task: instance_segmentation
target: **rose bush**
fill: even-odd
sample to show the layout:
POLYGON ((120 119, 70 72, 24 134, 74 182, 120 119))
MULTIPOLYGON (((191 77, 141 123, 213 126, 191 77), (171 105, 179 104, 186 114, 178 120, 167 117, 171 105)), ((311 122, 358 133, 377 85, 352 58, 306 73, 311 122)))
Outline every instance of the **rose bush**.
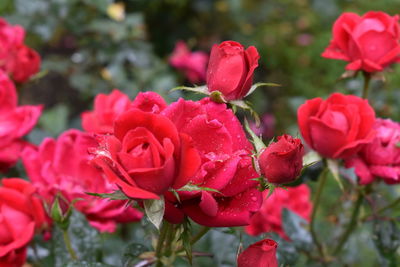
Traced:
POLYGON ((159 113, 157 109, 142 108, 152 106, 157 106, 158 98, 144 98, 140 97, 134 100, 137 106, 117 117, 114 126, 114 135, 101 137, 100 147, 95 152, 95 163, 102 168, 111 182, 116 183, 127 196, 138 199, 156 198, 166 192, 166 218, 173 222, 180 222, 186 214, 200 224, 217 226, 244 225, 248 223, 251 215, 258 210, 261 203, 261 194, 256 188, 258 183, 250 179, 258 177, 251 164, 250 154, 251 146, 247 140, 239 122, 232 112, 222 104, 217 104, 207 99, 198 102, 186 101, 182 99, 168 106, 159 113), (219 193, 199 189, 191 192, 185 192, 179 191, 180 201, 169 190, 178 190, 189 183, 209 188, 219 193), (145 100, 154 99, 154 104, 148 101, 146 106, 139 104, 145 100))
POLYGON ((197 102, 180 100, 168 106, 163 113, 173 121, 179 131, 192 137, 194 146, 200 155, 201 161, 200 167, 189 183, 219 191, 196 190, 189 192, 179 192, 180 202, 171 194, 166 195, 167 202, 166 219, 172 222, 179 222, 179 219, 186 215, 199 224, 207 226, 239 226, 248 224, 252 215, 258 210, 261 204, 261 194, 257 189, 258 182, 252 179, 258 177, 252 165, 250 155, 252 147, 247 139, 240 123, 231 110, 227 109, 226 105, 215 103, 208 98, 197 102))
POLYGON ((278 246, 277 242, 271 239, 265 239, 255 243, 251 245, 245 250, 239 254, 237 261, 237 267, 248 267, 252 266, 257 267, 277 267, 279 266, 276 255, 276 251, 278 246))
POLYGON ((246 232, 251 235, 259 235, 263 233, 275 232, 284 238, 287 238, 282 225, 282 210, 286 208, 308 221, 310 220, 312 209, 312 205, 310 197, 311 193, 310 188, 305 184, 294 187, 289 187, 286 189, 280 188, 276 188, 272 194, 268 197, 268 190, 263 192, 263 204, 259 211, 251 218, 250 224, 244 228, 246 232))
POLYGON ((282 135, 277 138, 277 142, 273 142, 263 150, 258 160, 261 172, 262 175, 271 183, 280 184, 292 182, 299 176, 303 166, 303 160, 304 148, 300 139, 291 137, 290 135, 282 135))
POLYGON ((200 51, 191 52, 184 41, 178 41, 176 44, 173 52, 169 59, 170 65, 183 72, 188 80, 190 82, 195 84, 201 82, 205 81, 206 77, 206 69, 208 61, 208 54, 204 52, 200 51))
POLYGON ((372 127, 375 122, 375 112, 366 100, 353 95, 344 95, 340 93, 334 93, 327 99, 315 98, 307 101, 299 107, 297 112, 298 124, 301 134, 308 145, 322 156, 329 158, 344 158, 352 156, 360 150, 362 146, 372 141, 374 134, 372 127))
POLYGON ((27 245, 32 239, 35 233, 41 229, 45 224, 46 219, 44 210, 41 202, 35 194, 35 188, 28 182, 19 178, 4 178, 1 180, 0 193, 0 266, 9 267, 21 267, 25 262, 27 251, 27 245))
POLYGON ((350 62, 345 68, 349 70, 362 70, 368 72, 374 72, 381 71, 386 67, 399 61, 400 51, 400 29, 398 21, 399 15, 391 16, 383 12, 370 11, 361 16, 354 13, 348 12, 343 13, 334 23, 332 32, 333 36, 332 40, 321 56, 328 58, 343 60, 350 62))
POLYGON ((92 226, 103 232, 114 232, 116 228, 116 223, 131 222, 141 220, 142 213, 132 207, 125 207, 126 201, 118 200, 110 201, 86 194, 86 192, 93 193, 111 193, 118 189, 106 180, 101 171, 91 165, 88 149, 97 145, 96 141, 93 137, 86 133, 71 129, 61 134, 57 140, 50 138, 46 138, 38 148, 30 147, 25 149, 22 154, 23 163, 26 169, 28 175, 34 186, 38 189, 38 193, 45 199, 50 207, 58 193, 63 196, 62 201, 66 200, 69 204, 75 201, 74 205, 76 209, 84 214, 92 226))
POLYGON ((399 145, 400 141, 400 124, 389 119, 377 119, 374 125, 374 128, 376 135, 372 142, 364 146, 358 154, 353 157, 346 160, 346 167, 350 168, 355 167, 355 172, 360 179, 360 184, 370 184, 377 178, 382 178, 386 183, 391 184, 400 183, 400 149, 399 145))
POLYGON ((29 106, 31 105, 18 106, 17 101, 18 101, 16 89, 13 83, 11 82, 6 74, 0 71, 0 171, 5 171, 10 167, 14 165, 19 158, 20 154, 24 147, 31 145, 21 138, 29 132, 30 132, 37 122, 42 110, 42 106, 29 106))
POLYGON ((216 91, 220 91, 226 100, 242 99, 249 91, 252 85, 254 71, 258 66, 258 61, 260 57, 257 50, 254 46, 250 46, 245 50, 243 45, 237 42, 231 41, 225 41, 218 45, 216 43, 212 48, 210 58, 207 70, 207 87, 210 92, 216 91))

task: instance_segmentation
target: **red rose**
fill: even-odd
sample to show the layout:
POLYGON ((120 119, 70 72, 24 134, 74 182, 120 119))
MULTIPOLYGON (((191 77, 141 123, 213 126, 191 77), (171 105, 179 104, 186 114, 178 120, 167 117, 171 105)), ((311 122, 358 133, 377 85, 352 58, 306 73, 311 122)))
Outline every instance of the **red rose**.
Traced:
POLYGON ((286 189, 280 188, 276 188, 272 194, 268 197, 268 190, 263 191, 263 203, 261 208, 251 219, 250 225, 246 226, 245 230, 248 234, 256 236, 263 233, 274 232, 287 239, 287 237, 283 230, 282 221, 282 209, 287 208, 309 222, 312 210, 312 204, 310 198, 311 193, 310 188, 305 184, 294 187, 289 187, 286 189))
POLYGON ((400 149, 399 145, 400 141, 400 124, 389 119, 377 119, 375 123, 374 128, 376 135, 372 142, 364 146, 359 153, 346 161, 346 167, 350 168, 355 167, 355 172, 360 179, 360 184, 368 184, 373 182, 378 177, 383 179, 387 184, 395 184, 400 183, 400 149))
POLYGON ((261 193, 257 189, 258 182, 252 179, 258 176, 253 168, 250 155, 252 147, 248 140, 239 121, 231 110, 227 108, 225 104, 217 104, 207 98, 197 102, 180 100, 168 106, 162 113, 173 121, 178 131, 191 137, 194 147, 199 153, 201 160, 200 167, 194 176, 190 179, 190 183, 203 187, 210 188, 218 192, 199 190, 188 192, 179 191, 180 202, 169 192, 166 196, 166 219, 177 224, 186 215, 199 224, 212 227, 219 227, 242 226, 248 224, 252 215, 259 209, 262 201, 261 193))
POLYGON ((94 151, 95 157, 94 161, 105 173, 110 181, 117 184, 125 194, 132 198, 141 199, 156 199, 171 188, 178 188, 186 184, 188 180, 197 170, 200 161, 198 153, 193 147, 191 137, 184 133, 180 133, 172 121, 166 115, 154 113, 158 102, 151 103, 151 99, 155 101, 160 100, 154 97, 148 98, 141 95, 134 103, 134 107, 118 116, 114 124, 113 135, 102 136, 98 150, 94 151))
POLYGON ((374 135, 372 128, 375 121, 375 113, 368 101, 352 95, 345 95, 338 93, 333 93, 326 101, 320 98, 316 98, 307 101, 299 107, 297 114, 300 131, 304 139, 308 145, 324 157, 331 158, 345 158, 353 155, 359 151, 363 145, 368 143, 373 139, 374 135))
POLYGON ((102 94, 97 95, 94 101, 94 110, 83 112, 81 116, 82 118, 82 128, 86 131, 100 134, 113 133, 113 125, 117 116, 131 108, 138 108, 148 112, 154 110, 155 113, 159 113, 166 105, 165 101, 157 94, 152 92, 140 92, 133 103, 130 101, 128 96, 118 90, 114 89, 110 95, 102 94))
POLYGON ((100 170, 93 166, 90 162, 89 148, 98 146, 96 140, 88 134, 75 130, 69 130, 61 134, 57 140, 50 138, 46 138, 38 148, 28 148, 23 151, 22 155, 23 163, 26 169, 28 175, 34 186, 38 188, 38 193, 45 199, 49 206, 52 205, 55 196, 60 192, 67 201, 71 202, 75 199, 82 199, 74 203, 75 208, 86 216, 90 224, 94 227, 103 232, 114 232, 116 228, 116 223, 137 221, 141 219, 142 214, 132 207, 126 208, 126 201, 122 201, 116 200, 110 201, 93 196, 87 195, 86 192, 99 193, 110 193, 118 189, 107 181, 100 170))
POLYGON ((271 183, 282 184, 291 182, 299 176, 302 169, 302 158, 305 151, 300 139, 294 138, 289 135, 282 135, 277 138, 278 141, 272 143, 266 148, 262 152, 258 160, 262 175, 271 183))
POLYGON ((39 230, 44 224, 46 219, 43 207, 41 201, 34 195, 35 189, 30 183, 19 178, 5 178, 1 180, 0 195, 0 266, 15 267, 20 267, 25 263, 26 253, 26 248, 28 244, 32 239, 36 230, 39 230))
POLYGON ((257 50, 254 46, 250 46, 245 50, 242 44, 232 41, 225 41, 218 45, 213 45, 207 70, 207 87, 210 92, 216 91, 220 91, 226 100, 242 99, 248 92, 252 86, 253 74, 258 65, 258 61, 260 57, 257 50))
POLYGON ((399 61, 400 47, 399 43, 400 37, 400 30, 398 22, 399 17, 396 15, 392 17, 383 12, 369 11, 361 17, 354 13, 347 12, 342 14, 335 22, 333 28, 333 38, 330 44, 322 54, 323 57, 328 58, 343 60, 350 62, 345 68, 349 70, 362 70, 368 72, 373 72, 382 71, 386 66, 399 61))
POLYGON ((191 52, 184 41, 177 42, 174 50, 172 54, 169 59, 169 63, 174 67, 183 72, 188 80, 192 83, 197 83, 205 81, 206 77, 206 70, 208 59, 208 54, 204 52, 199 51, 191 52))
POLYGON ((25 135, 33 128, 40 116, 42 108, 41 106, 17 106, 17 98, 16 89, 13 83, 11 82, 6 74, 0 71, 0 171, 5 171, 17 161, 23 148, 29 144, 21 138, 25 135))
POLYGON ((239 254, 237 261, 237 266, 240 267, 279 267, 276 255, 276 252, 278 245, 274 240, 270 239, 265 239, 255 243, 251 245, 245 250, 239 254))

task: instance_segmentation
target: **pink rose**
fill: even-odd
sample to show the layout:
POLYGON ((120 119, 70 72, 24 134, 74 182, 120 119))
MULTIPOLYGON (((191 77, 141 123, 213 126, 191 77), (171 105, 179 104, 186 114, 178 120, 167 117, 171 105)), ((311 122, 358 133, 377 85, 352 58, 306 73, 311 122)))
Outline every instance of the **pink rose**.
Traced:
POLYGON ((93 196, 87 195, 86 192, 99 193, 113 193, 117 188, 107 181, 100 170, 91 165, 88 149, 97 145, 97 143, 91 135, 75 130, 69 130, 61 134, 57 140, 50 138, 46 138, 38 148, 28 148, 23 151, 22 155, 23 163, 26 169, 28 175, 34 186, 38 188, 38 192, 46 201, 51 206, 57 193, 61 193, 66 200, 70 202, 77 198, 84 199, 78 201, 74 204, 75 208, 86 216, 90 224, 94 227, 103 232, 114 232, 116 228, 116 223, 137 221, 141 219, 142 214, 132 207, 126 208, 126 201, 121 201, 117 200, 111 201, 93 196))
POLYGON ((383 12, 369 11, 361 17, 354 13, 348 12, 344 13, 335 21, 332 32, 333 36, 329 46, 324 50, 322 57, 342 60, 350 62, 346 67, 347 70, 362 70, 368 72, 376 72, 381 71, 389 65, 399 61, 400 47, 400 30, 398 22, 399 18, 398 15, 391 16, 383 12))
POLYGON ((40 68, 41 59, 38 53, 24 44, 25 32, 23 28, 19 25, 13 26, 8 24, 4 19, 0 18, 0 70, 4 71, 9 75, 17 82, 26 82, 30 77, 38 72, 40 68))
POLYGON ((13 79, 17 82, 21 83, 25 82, 32 76, 37 73, 40 69, 41 59, 39 54, 34 50, 24 45, 22 45, 15 48, 14 53, 14 58, 6 65, 7 69, 7 72, 11 73, 13 79))
POLYGON ((307 101, 299 107, 297 114, 299 129, 306 143, 313 149, 324 157, 329 158, 341 159, 352 156, 360 150, 362 146, 372 141, 374 134, 372 127, 375 121, 375 112, 366 100, 353 95, 344 95, 340 93, 334 93, 327 99, 315 98, 307 101))
POLYGON ((114 89, 109 95, 103 94, 97 95, 94 101, 94 111, 87 111, 82 113, 82 126, 85 131, 101 134, 112 133, 113 131, 114 122, 118 115, 132 108, 138 108, 147 111, 153 111, 158 113, 167 106, 166 105, 165 101, 157 94, 153 92, 140 92, 134 102, 130 101, 127 95, 116 89, 114 89))
POLYGON ((23 106, 17 106, 17 95, 15 86, 9 79, 7 75, 0 70, 0 171, 4 171, 13 166, 20 156, 20 153, 25 146, 30 145, 21 138, 28 133, 34 126, 37 122, 41 113, 42 107, 40 106, 31 106, 27 105, 23 106))
POLYGON ((25 36, 25 31, 21 26, 17 25, 13 26, 8 24, 7 21, 2 18, 0 18, 0 67, 4 61, 7 57, 9 53, 13 48, 23 44, 23 43, 25 36))
POLYGON ((355 172, 360 179, 360 184, 368 184, 372 182, 377 178, 382 178, 386 183, 391 184, 400 183, 400 124, 389 119, 377 119, 374 125, 374 128, 376 135, 372 142, 364 146, 359 153, 346 161, 346 167, 350 168, 355 167, 355 172))
POLYGON ((44 210, 41 202, 35 194, 35 188, 28 182, 19 178, 3 178, 1 181, 0 192, 0 266, 9 267, 20 267, 25 263, 27 246, 32 239, 36 231, 40 230, 45 223, 46 219, 44 210))
POLYGON ((260 57, 257 50, 254 46, 250 46, 245 50, 243 45, 237 42, 231 41, 225 41, 218 45, 216 43, 212 48, 210 58, 207 70, 207 87, 210 92, 216 91, 220 91, 226 100, 234 100, 243 98, 249 91, 252 85, 254 71, 258 66, 258 61, 260 57))
POLYGON ((208 54, 204 52, 199 51, 191 52, 188 48, 185 42, 180 41, 176 43, 175 48, 172 54, 169 59, 170 64, 177 69, 182 71, 190 82, 196 84, 205 81, 206 75, 206 69, 208 61, 208 54))
POLYGON ((264 201, 260 210, 251 219, 250 225, 244 228, 246 232, 251 235, 257 235, 269 232, 275 232, 284 238, 288 238, 284 232, 282 224, 282 211, 285 207, 308 221, 310 220, 312 209, 312 204, 310 198, 311 193, 309 187, 305 184, 301 185, 296 187, 289 187, 287 189, 276 188, 272 194, 268 198, 268 190, 263 192, 263 197, 264 201))

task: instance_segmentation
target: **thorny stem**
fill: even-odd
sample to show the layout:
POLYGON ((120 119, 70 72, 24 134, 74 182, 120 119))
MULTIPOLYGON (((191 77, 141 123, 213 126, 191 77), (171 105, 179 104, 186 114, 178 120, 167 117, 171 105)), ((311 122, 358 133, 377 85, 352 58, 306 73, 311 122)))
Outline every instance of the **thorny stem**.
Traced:
POLYGON ((317 237, 317 234, 315 230, 315 221, 318 208, 323 190, 325 184, 327 179, 327 167, 325 167, 321 173, 319 178, 317 190, 313 203, 313 209, 311 219, 310 230, 313 240, 317 247, 319 253, 322 259, 325 259, 324 249, 323 248, 317 237))
POLYGON ((364 83, 362 95, 362 98, 367 99, 368 99, 369 86, 371 78, 371 74, 367 72, 363 71, 364 83))
POLYGON ((378 210, 373 214, 369 214, 363 217, 362 218, 363 221, 367 220, 368 218, 373 216, 376 215, 380 214, 387 210, 392 208, 400 204, 400 197, 398 198, 389 204, 383 207, 378 210))
POLYGON ((209 227, 202 227, 202 228, 191 240, 191 245, 195 244, 195 243, 203 237, 210 229, 209 227))
POLYGON ((156 250, 157 265, 155 266, 160 267, 162 266, 161 258, 162 256, 162 250, 167 233, 170 227, 170 224, 166 221, 164 221, 161 227, 157 245, 156 250))
POLYGON ((345 231, 341 237, 338 244, 333 253, 335 255, 337 255, 341 250, 344 245, 347 241, 350 235, 355 228, 357 224, 357 221, 361 205, 362 205, 364 198, 364 193, 360 190, 359 189, 357 199, 354 206, 350 221, 345 231))
POLYGON ((78 257, 77 257, 75 252, 73 248, 72 247, 71 242, 69 237, 68 232, 67 230, 63 230, 63 234, 64 242, 68 251, 70 255, 73 260, 78 260, 78 257))

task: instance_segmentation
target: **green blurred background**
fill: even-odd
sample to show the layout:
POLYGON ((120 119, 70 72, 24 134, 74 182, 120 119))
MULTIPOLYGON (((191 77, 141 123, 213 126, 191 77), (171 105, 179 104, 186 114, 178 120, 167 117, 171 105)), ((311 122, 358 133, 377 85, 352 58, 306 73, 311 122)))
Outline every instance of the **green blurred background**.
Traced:
MULTIPOLYGON (((95 95, 101 92, 106 93, 116 87, 134 97, 138 91, 155 90, 171 101, 181 95, 167 93, 171 88, 187 83, 181 74, 168 65, 168 58, 178 40, 187 41, 191 49, 208 52, 213 44, 230 39, 238 41, 246 46, 255 45, 261 54, 260 66, 256 71, 255 82, 267 81, 282 84, 280 88, 261 88, 250 98, 259 113, 273 113, 277 123, 275 134, 286 132, 296 133, 295 122, 295 110, 305 99, 319 96, 323 97, 334 91, 348 92, 358 94, 362 85, 361 77, 339 81, 339 77, 344 71, 345 62, 324 59, 320 55, 330 40, 332 24, 342 12, 350 11, 362 14, 370 10, 381 10, 393 15, 400 10, 400 1, 391 0, 370 1, 332 0, 271 0, 267 1, 255 0, 150 0, 128 0, 115 2, 110 0, 0 0, 0 14, 12 23, 24 26, 27 30, 27 43, 39 51, 43 60, 42 68, 47 74, 36 82, 27 84, 20 92, 23 103, 45 103, 46 111, 40 123, 42 133, 35 131, 32 138, 37 141, 44 135, 56 135, 68 127, 79 127, 79 114, 90 106, 95 95), (123 3, 123 9, 112 10, 112 3, 123 3)), ((372 94, 373 104, 381 116, 399 119, 399 105, 400 94, 396 90, 400 77, 393 72, 385 74, 387 82, 374 82, 372 94)))
MULTIPOLYGON (((338 80, 344 71, 345 62, 325 59, 320 56, 331 38, 331 28, 336 18, 343 12, 351 11, 361 14, 371 10, 381 10, 393 15, 400 12, 400 1, 392 0, 367 1, 337 0, 163 0, 127 0, 123 1, 101 0, 0 0, 0 14, 13 24, 20 24, 27 29, 27 44, 37 50, 42 58, 42 77, 24 85, 19 91, 21 102, 25 104, 45 104, 45 110, 38 127, 27 138, 38 144, 44 136, 56 136, 67 128, 80 128, 80 112, 91 108, 94 96, 99 93, 108 93, 115 87, 133 97, 140 91, 153 90, 164 96, 167 101, 173 101, 185 94, 179 92, 169 93, 170 89, 183 84, 190 85, 183 75, 168 65, 168 58, 178 40, 185 40, 192 50, 210 51, 211 46, 224 40, 235 40, 247 46, 252 45, 256 46, 261 55, 260 66, 256 71, 254 82, 276 82, 282 87, 259 88, 250 98, 259 114, 269 113, 275 117, 276 124, 273 133, 277 135, 287 132, 297 136, 296 115, 297 107, 309 98, 324 97, 335 91, 360 95, 363 81, 361 75, 352 79, 338 80)), ((370 99, 379 116, 400 120, 400 81, 399 68, 395 66, 385 73, 386 82, 373 81, 370 99)), ((370 233, 373 229, 370 225, 360 229, 357 237, 350 240, 349 248, 343 257, 346 266, 378 266, 377 254, 371 250, 370 233)), ((326 193, 327 197, 321 217, 332 223, 331 227, 322 225, 321 232, 328 234, 334 232, 335 225, 348 211, 337 210, 337 196, 342 194, 331 178, 332 183, 326 193), (333 211, 341 216, 337 217, 331 215, 333 211)), ((226 247, 234 242, 229 234, 215 231, 202 245, 209 248, 217 244, 226 244, 214 251, 224 251, 210 262, 197 266, 233 266, 224 258, 234 259, 236 247, 225 253, 226 247)), ((384 191, 390 195, 393 189, 385 187, 384 191)), ((112 245, 109 250, 120 247, 112 245)))

